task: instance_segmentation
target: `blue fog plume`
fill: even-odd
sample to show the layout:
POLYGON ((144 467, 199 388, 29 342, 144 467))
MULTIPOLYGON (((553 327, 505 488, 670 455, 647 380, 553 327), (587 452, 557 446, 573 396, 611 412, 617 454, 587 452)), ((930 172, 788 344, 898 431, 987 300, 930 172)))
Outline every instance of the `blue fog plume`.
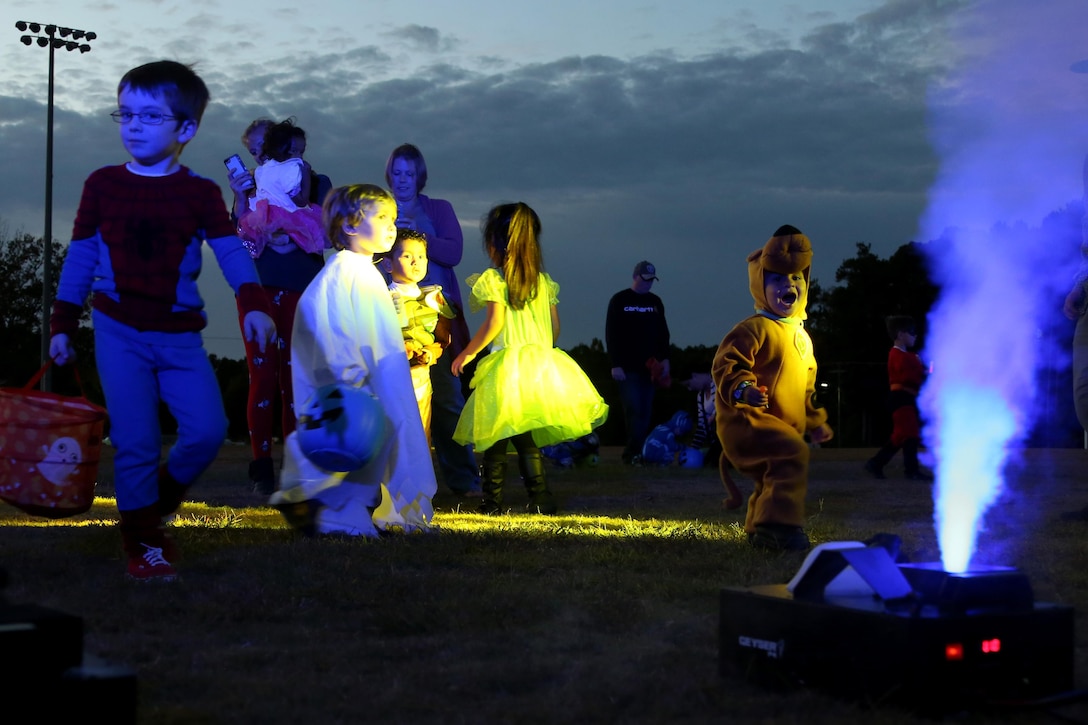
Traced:
POLYGON ((1088 56, 1088 3, 1078 0, 1027 3, 1022 0, 980 0, 963 8, 950 27, 950 50, 956 57, 952 72, 930 91, 930 139, 943 162, 919 227, 941 295, 929 318, 924 358, 933 365, 919 402, 926 422, 925 441, 935 457, 935 519, 943 566, 951 572, 969 569, 987 510, 1002 492, 1005 472, 1031 427, 1036 409, 1036 382, 1042 366, 1055 364, 1052 351, 1041 350, 1042 332, 1058 314, 1079 260, 1078 235, 1055 233, 1055 215, 1081 214, 1081 171, 1088 144, 1088 75, 1072 72, 1073 65, 1088 56))

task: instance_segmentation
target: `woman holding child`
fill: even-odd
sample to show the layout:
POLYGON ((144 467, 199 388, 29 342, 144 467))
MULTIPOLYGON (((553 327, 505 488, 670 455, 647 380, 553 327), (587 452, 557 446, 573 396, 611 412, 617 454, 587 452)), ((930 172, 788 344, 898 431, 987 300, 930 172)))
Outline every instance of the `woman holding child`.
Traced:
POLYGON ((397 228, 416 230, 425 235, 428 261, 428 272, 420 285, 439 285, 445 298, 455 310, 456 318, 451 321, 451 344, 430 370, 433 391, 431 430, 432 441, 445 484, 458 495, 477 497, 481 496, 478 471, 472 449, 454 442, 453 434, 465 402, 460 380, 451 372, 451 362, 466 346, 470 337, 464 316, 461 292, 454 268, 461 260, 463 253, 463 234, 452 205, 446 200, 429 198, 421 193, 428 180, 427 166, 422 154, 416 146, 406 143, 394 149, 387 162, 385 172, 387 183, 397 203, 397 228))
POLYGON ((306 146, 306 133, 289 119, 278 123, 268 119, 257 119, 248 126, 242 136, 243 143, 258 165, 254 172, 244 171, 228 178, 235 197, 233 211, 246 245, 254 259, 264 295, 272 308, 277 329, 277 342, 263 352, 247 342, 245 347, 250 386, 247 404, 247 418, 253 458, 249 467, 249 477, 256 493, 269 496, 276 488, 272 446, 276 397, 281 401, 281 427, 284 438, 295 428, 290 366, 290 344, 296 306, 303 291, 324 266, 322 248, 328 246, 320 220, 320 205, 332 187, 328 177, 315 174, 303 158, 306 146), (316 217, 317 232, 312 239, 293 238, 274 226, 262 230, 255 222, 263 210, 266 228, 270 205, 259 203, 260 198, 275 196, 259 188, 259 170, 270 170, 277 165, 302 168, 299 187, 310 197, 294 204, 302 209, 292 212, 277 206, 278 219, 285 219, 305 213, 316 217))

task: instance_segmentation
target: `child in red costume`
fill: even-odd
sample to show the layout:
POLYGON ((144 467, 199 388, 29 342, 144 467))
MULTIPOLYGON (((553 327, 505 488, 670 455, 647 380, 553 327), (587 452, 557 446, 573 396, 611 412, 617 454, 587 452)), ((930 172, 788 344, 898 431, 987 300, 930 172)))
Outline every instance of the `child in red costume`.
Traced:
POLYGON ((913 319, 908 316, 891 316, 886 322, 889 335, 894 342, 888 356, 888 372, 890 388, 888 407, 892 416, 893 429, 890 438, 874 457, 867 461, 863 467, 876 479, 885 479, 883 468, 902 447, 905 475, 910 480, 932 481, 932 476, 921 469, 917 460, 921 434, 920 418, 916 400, 926 373, 924 364, 918 355, 910 351, 916 341, 916 327, 913 319))
POLYGON ((780 227, 762 249, 754 251, 747 257, 750 288, 757 313, 737 324, 722 340, 713 360, 712 376, 716 386, 716 428, 725 454, 737 470, 753 479, 755 489, 748 501, 745 529, 753 547, 779 550, 805 550, 811 545, 803 529, 810 449, 804 438, 806 432, 815 444, 830 440, 833 432, 826 422, 827 412, 814 403, 816 367, 811 340, 804 327, 812 253, 810 242, 798 229, 788 225, 780 227))

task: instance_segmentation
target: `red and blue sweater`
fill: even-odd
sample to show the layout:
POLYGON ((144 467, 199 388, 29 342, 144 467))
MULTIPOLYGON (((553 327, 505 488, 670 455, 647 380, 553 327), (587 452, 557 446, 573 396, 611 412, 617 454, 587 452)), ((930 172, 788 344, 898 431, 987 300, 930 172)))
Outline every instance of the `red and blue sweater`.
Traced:
POLYGON ((201 246, 206 240, 245 311, 268 311, 253 262, 237 236, 218 185, 183 166, 174 174, 158 177, 139 176, 122 165, 99 168, 86 179, 67 256, 62 270, 51 321, 51 334, 71 334, 77 329, 84 301, 91 293, 94 310, 139 331, 196 332, 206 327, 206 317, 196 281, 202 267, 201 246))

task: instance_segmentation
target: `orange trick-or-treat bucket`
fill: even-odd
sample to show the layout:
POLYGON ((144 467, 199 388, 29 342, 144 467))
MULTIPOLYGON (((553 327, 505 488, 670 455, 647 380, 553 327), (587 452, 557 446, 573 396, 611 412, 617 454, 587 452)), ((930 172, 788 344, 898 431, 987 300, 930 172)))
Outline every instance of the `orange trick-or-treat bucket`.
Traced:
POLYGON ((107 411, 84 397, 70 397, 33 389, 51 362, 46 364, 23 388, 0 388, 0 499, 30 514, 52 518, 59 518, 84 513, 92 505, 107 411))

